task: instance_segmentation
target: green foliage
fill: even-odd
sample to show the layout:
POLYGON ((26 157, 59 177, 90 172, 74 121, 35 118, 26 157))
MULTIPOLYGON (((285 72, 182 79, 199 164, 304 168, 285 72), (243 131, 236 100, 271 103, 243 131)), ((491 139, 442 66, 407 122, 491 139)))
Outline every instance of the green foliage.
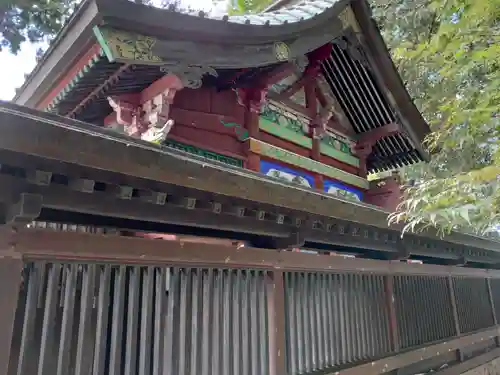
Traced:
POLYGON ((275 0, 238 0, 235 2, 230 0, 228 12, 233 15, 244 14, 257 13, 261 12, 266 8, 272 4, 275 0))
POLYGON ((443 1, 421 0, 399 0, 383 4, 375 4, 375 13, 399 71, 417 105, 431 126, 433 132, 427 139, 426 146, 432 154, 431 163, 404 169, 403 176, 414 184, 405 188, 405 199, 390 219, 391 222, 407 221, 406 230, 417 230, 429 225, 435 226, 444 232, 454 229, 486 233, 500 222, 500 0, 451 0, 443 1))
POLYGON ((75 0, 1 0, 0 7, 0 50, 7 48, 13 53, 18 53, 21 43, 25 41, 34 42, 38 42, 44 40, 49 40, 55 36, 74 9, 75 5, 75 0))
MULTIPOLYGON (((33 43, 42 41, 49 42, 54 38, 82 0, 0 0, 0 51, 5 48, 9 49, 12 53, 16 54, 19 50, 22 43, 26 41, 33 43)), ((136 3, 164 7, 173 6, 181 9, 181 0, 165 0, 161 2, 149 0, 131 0, 136 3)), ((37 61, 43 56, 43 49, 37 52, 37 61)), ((193 10, 189 8, 186 10, 193 10)))

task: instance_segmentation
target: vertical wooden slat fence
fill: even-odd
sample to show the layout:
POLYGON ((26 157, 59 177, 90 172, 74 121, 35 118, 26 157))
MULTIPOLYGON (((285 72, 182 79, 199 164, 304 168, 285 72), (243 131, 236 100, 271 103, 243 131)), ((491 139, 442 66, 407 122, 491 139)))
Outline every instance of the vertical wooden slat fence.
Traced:
POLYGON ((451 306, 449 286, 447 277, 418 276, 413 275, 411 276, 399 276, 395 277, 394 293, 396 306, 398 334, 402 349, 405 349, 444 339, 455 335, 455 325, 453 313, 451 306))
POLYGON ((175 374, 190 375, 232 374, 253 375, 296 375, 320 372, 346 374, 379 374, 425 358, 418 348, 441 342, 440 347, 458 349, 454 338, 465 337, 464 346, 477 340, 466 336, 486 330, 485 337, 497 336, 496 317, 500 308, 500 272, 344 258, 295 253, 122 237, 83 233, 64 233, 35 230, 17 234, 13 244, 19 259, 0 258, 2 282, 10 288, 1 288, 2 319, 0 323, 1 340, 6 349, 0 356, 9 366, 9 372, 0 366, 0 375, 65 374, 89 375, 126 374, 153 375, 175 374), (368 363, 373 372, 369 372, 363 363, 368 363))
POLYGON ((473 278, 455 277, 453 279, 458 317, 460 333, 467 333, 490 327, 494 325, 493 311, 490 302, 488 288, 486 279, 473 278))
POLYGON ((11 352, 11 337, 13 337, 14 325, 14 320, 16 313, 16 309, 18 305, 19 291, 21 283, 22 260, 16 257, 10 257, 13 255, 8 253, 10 249, 6 248, 0 248, 0 252, 4 253, 0 260, 0 374, 7 374, 7 368, 11 352))
POLYGON ((388 325, 388 314, 384 294, 383 275, 365 275, 349 273, 342 274, 328 273, 310 273, 288 272, 285 275, 285 294, 287 318, 286 326, 288 370, 289 374, 301 374, 383 356, 391 352, 391 341, 388 325))
POLYGON ((14 349, 11 371, 18 374, 27 373, 27 367, 37 363, 38 373, 60 375, 73 373, 88 374, 94 368, 94 373, 117 374, 202 374, 228 374, 263 375, 270 374, 268 336, 268 272, 264 270, 240 270, 216 268, 189 268, 70 263, 35 263, 26 264, 24 274, 25 302, 18 314, 24 320, 17 335, 23 338, 14 349))

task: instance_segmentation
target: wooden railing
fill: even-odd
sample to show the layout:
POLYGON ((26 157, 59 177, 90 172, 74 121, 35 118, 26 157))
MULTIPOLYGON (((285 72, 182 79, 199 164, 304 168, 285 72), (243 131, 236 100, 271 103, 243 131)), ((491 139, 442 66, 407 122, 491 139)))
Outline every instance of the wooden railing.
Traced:
POLYGON ((321 373, 326 374, 381 374, 481 342, 494 348, 498 335, 497 316, 500 312, 500 272, 456 267, 411 264, 239 247, 132 238, 110 235, 30 229, 18 231, 6 228, 0 234, 0 375, 62 374, 219 374, 272 375, 321 373))

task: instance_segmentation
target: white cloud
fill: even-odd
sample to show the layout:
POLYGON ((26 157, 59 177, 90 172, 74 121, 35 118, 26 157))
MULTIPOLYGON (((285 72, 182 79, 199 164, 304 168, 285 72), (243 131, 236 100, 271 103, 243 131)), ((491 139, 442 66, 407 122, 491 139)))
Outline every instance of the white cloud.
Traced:
POLYGON ((38 45, 27 43, 23 43, 21 49, 17 55, 12 55, 6 49, 0 53, 0 99, 5 100, 10 100, 15 94, 15 89, 19 87, 23 84, 25 75, 30 73, 36 64, 36 52, 38 45))

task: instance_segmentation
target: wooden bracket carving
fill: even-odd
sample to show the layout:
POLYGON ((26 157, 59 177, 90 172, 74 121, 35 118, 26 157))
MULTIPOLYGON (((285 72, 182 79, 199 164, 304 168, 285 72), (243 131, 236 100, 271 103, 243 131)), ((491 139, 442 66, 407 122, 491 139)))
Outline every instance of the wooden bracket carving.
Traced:
POLYGON ((317 139, 321 139, 327 132, 327 126, 330 120, 333 115, 332 104, 328 104, 327 106, 322 108, 316 116, 310 123, 308 131, 311 137, 317 139))
POLYGON ((120 97, 114 96, 107 97, 108 102, 116 114, 116 120, 118 124, 122 125, 126 128, 136 125, 137 106, 131 103, 121 99, 120 97))
MULTIPOLYGON (((108 97, 108 102, 115 112, 117 123, 124 126, 125 131, 128 135, 137 137, 150 142, 156 143, 160 143, 165 140, 174 124, 173 120, 169 118, 170 106, 173 102, 176 92, 183 88, 178 84, 166 88, 158 94, 143 102, 142 105, 135 105, 118 97, 108 97)), ((173 80, 174 83, 178 81, 173 80)))
POLYGON ((331 43, 328 43, 307 54, 309 62, 304 74, 315 76, 317 76, 320 72, 321 63, 329 57, 330 57, 333 47, 331 43))
POLYGON ((383 138, 391 135, 400 133, 401 129, 400 125, 396 123, 391 123, 386 125, 385 125, 360 134, 358 136, 357 143, 352 150, 355 155, 359 157, 360 161, 360 169, 363 173, 367 174, 366 160, 370 155, 376 143, 383 138))
POLYGON ((285 250, 304 246, 305 238, 303 234, 297 229, 292 231, 288 237, 261 237, 251 243, 252 247, 261 248, 274 249, 285 250))
POLYGON ((256 113, 260 113, 262 106, 266 100, 267 92, 268 92, 267 88, 259 87, 254 88, 240 88, 236 89, 238 103, 251 111, 256 113))
POLYGON ((406 246, 401 242, 397 244, 397 249, 399 250, 395 253, 391 254, 388 256, 388 260, 408 260, 410 257, 411 253, 408 248, 407 246, 406 246))
POLYGON ((367 168, 367 164, 366 162, 368 158, 372 152, 373 149, 372 144, 368 143, 358 143, 352 148, 353 154, 357 156, 359 158, 360 162, 360 176, 366 176, 368 172, 367 168))
POLYGON ((3 224, 27 224, 35 220, 40 215, 42 207, 42 196, 38 194, 21 193, 16 201, 5 205, 3 213, 3 224))
POLYGON ((358 144, 368 144, 372 146, 378 141, 386 137, 391 135, 400 133, 402 131, 401 127, 398 123, 394 123, 394 122, 389 124, 364 132, 358 135, 358 144))
POLYGON ((365 49, 363 43, 360 39, 360 34, 355 32, 352 28, 348 28, 350 29, 345 30, 343 36, 334 40, 333 42, 345 51, 349 53, 350 57, 356 60, 364 66, 369 68, 368 60, 364 51, 365 49))
POLYGON ((174 124, 173 120, 169 118, 170 105, 172 104, 177 90, 172 88, 167 88, 166 90, 147 101, 141 107, 143 115, 141 120, 143 124, 147 129, 146 131, 141 134, 141 139, 151 142, 160 143, 165 140, 174 124))

